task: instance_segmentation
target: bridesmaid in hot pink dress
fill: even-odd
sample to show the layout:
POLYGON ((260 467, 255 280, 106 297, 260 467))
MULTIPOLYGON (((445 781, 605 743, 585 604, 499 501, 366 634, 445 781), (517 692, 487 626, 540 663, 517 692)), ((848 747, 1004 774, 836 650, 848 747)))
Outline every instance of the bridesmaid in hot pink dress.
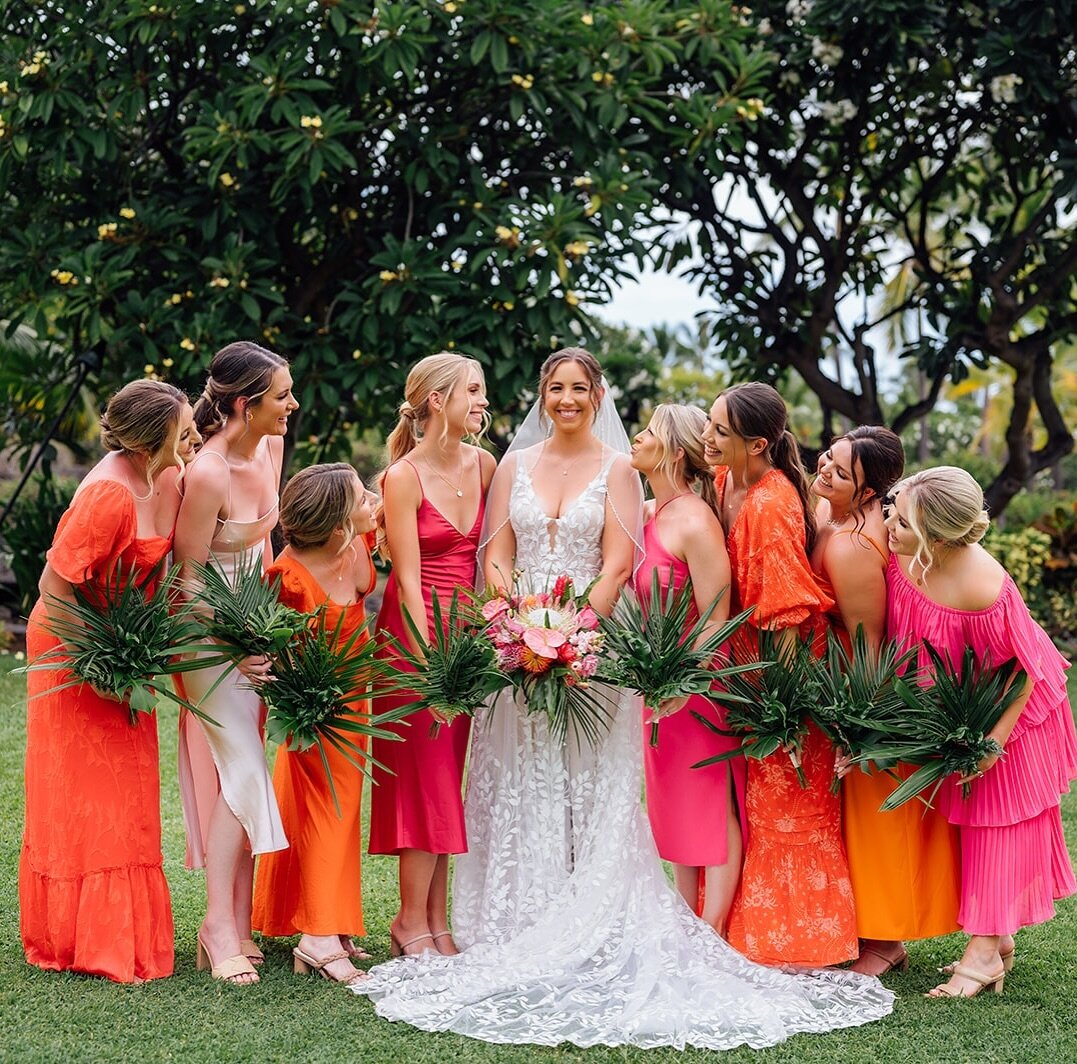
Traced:
POLYGON ((961 899, 958 921, 971 938, 960 961, 946 968, 952 977, 929 993, 934 997, 972 996, 987 987, 1000 993, 1014 956, 1013 934, 1022 927, 1046 921, 1054 915, 1054 901, 1077 892, 1062 829, 1059 801, 1077 775, 1077 737, 1067 694, 1065 672, 1068 665, 1030 615, 1013 580, 978 543, 989 525, 980 487, 967 472, 953 467, 938 467, 917 473, 897 485, 887 523, 890 545, 888 630, 912 642, 926 640, 957 665, 968 646, 997 666, 1015 656, 1028 676, 1024 691, 991 732, 1005 754, 984 758, 970 777, 946 781, 938 793, 939 810, 958 828, 961 852, 961 899), (971 783, 970 797, 963 798, 959 782, 971 783))
MULTIPOLYGON (((433 625, 432 592, 436 590, 443 609, 448 609, 454 589, 473 589, 485 495, 496 463, 490 454, 461 440, 483 431, 487 404, 481 365, 454 353, 440 353, 421 360, 408 374, 399 422, 387 442, 389 465, 382 477, 381 539, 394 564, 377 621, 384 656, 395 658, 391 638, 420 649, 404 618, 404 609, 425 637, 433 625)), ((461 790, 470 726, 469 718, 459 718, 430 735, 436 716, 425 709, 392 727, 404 741, 373 741, 372 756, 390 771, 374 768, 369 853, 399 856, 400 909, 390 926, 393 955, 433 949, 446 955, 458 952, 448 926, 447 902, 449 855, 467 851, 461 790)), ((409 691, 375 698, 375 713, 413 699, 409 691)))
MULTIPOLYGON (((742 850, 742 826, 738 814, 745 806, 746 767, 743 757, 697 770, 691 766, 721 750, 739 746, 736 737, 718 738, 691 714, 698 713, 724 728, 724 712, 708 697, 670 699, 656 710, 644 707, 643 749, 648 815, 659 856, 672 863, 677 890, 695 910, 722 935, 739 879, 742 850), (652 715, 660 720, 658 746, 650 745, 652 715)), ((635 578, 636 593, 646 602, 656 571, 663 591, 672 583, 679 588, 691 577, 695 602, 688 621, 690 628, 718 593, 726 592, 711 616, 711 628, 718 628, 729 616, 730 567, 721 525, 716 513, 713 475, 705 459, 702 438, 707 419, 700 409, 667 403, 657 407, 647 427, 634 438, 631 465, 645 475, 655 500, 646 504, 643 535, 645 555, 635 578)))

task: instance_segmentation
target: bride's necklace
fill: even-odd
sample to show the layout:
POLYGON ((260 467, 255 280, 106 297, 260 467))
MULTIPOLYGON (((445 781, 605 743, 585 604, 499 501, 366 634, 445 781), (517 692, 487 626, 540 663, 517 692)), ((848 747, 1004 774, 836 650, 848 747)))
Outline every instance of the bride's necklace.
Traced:
MULTIPOLYGON (((561 470, 561 475, 566 478, 574 463, 578 460, 576 457, 570 457, 566 465, 561 470)), ((552 454, 547 456, 545 448, 546 443, 544 440, 542 453, 540 456, 540 461, 543 457, 547 457, 552 464, 556 463, 559 464, 563 459, 554 457, 552 454)), ((581 457, 586 459, 591 456, 588 454, 581 457)))
POLYGON ((463 498, 463 493, 462 488, 458 486, 462 480, 463 474, 463 461, 460 461, 456 479, 457 483, 453 483, 436 468, 429 458, 427 458, 427 464, 431 471, 443 481, 455 494, 459 498, 463 498))

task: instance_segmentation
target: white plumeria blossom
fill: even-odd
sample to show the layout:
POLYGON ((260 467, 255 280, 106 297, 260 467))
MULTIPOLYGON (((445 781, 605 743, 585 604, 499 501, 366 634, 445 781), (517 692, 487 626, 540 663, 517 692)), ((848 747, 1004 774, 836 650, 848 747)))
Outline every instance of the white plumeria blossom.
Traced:
POLYGON ((1016 102, 1016 88, 1023 83, 1023 79, 1017 74, 1006 74, 993 77, 989 84, 989 92, 995 103, 1009 104, 1016 102))
POLYGON ((856 105, 848 98, 836 101, 824 101, 819 104, 819 113, 830 122, 843 123, 852 119, 857 113, 856 105))
POLYGON ((844 53, 840 45, 817 38, 812 40, 812 57, 826 67, 836 67, 840 62, 844 53))
POLYGON ((803 20, 810 14, 813 5, 812 0, 789 0, 786 6, 786 13, 791 20, 803 20))

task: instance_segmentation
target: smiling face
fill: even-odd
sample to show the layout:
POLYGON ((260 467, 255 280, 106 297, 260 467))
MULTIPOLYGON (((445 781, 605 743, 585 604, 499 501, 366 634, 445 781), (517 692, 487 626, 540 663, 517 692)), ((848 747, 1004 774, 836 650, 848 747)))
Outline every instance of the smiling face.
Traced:
POLYGON ((747 439, 736 434, 730 425, 726 398, 720 394, 711 406, 707 423, 702 434, 706 462, 710 466, 736 466, 746 460, 759 441, 747 439))
POLYGON ((483 429, 486 411, 489 405, 485 392, 484 378, 478 368, 472 365, 467 367, 447 398, 442 405, 448 434, 460 437, 479 434, 483 429))
POLYGON ((289 368, 282 365, 274 371, 269 388, 263 395, 252 400, 247 404, 245 414, 249 431, 264 436, 284 436, 288 428, 288 417, 300 407, 292 392, 293 381, 289 368))
POLYGON ((909 512, 910 500, 907 492, 899 491, 893 495, 893 502, 887 509, 884 523, 888 534, 888 548, 895 554, 908 557, 916 556, 921 546, 921 541, 909 523, 909 512))
POLYGON ((848 514, 869 500, 873 494, 870 488, 858 487, 864 482, 864 472, 859 460, 854 457, 852 443, 846 439, 837 439, 829 449, 820 455, 817 465, 817 475, 812 485, 812 492, 829 501, 832 516, 848 514))
POLYGON ((193 410, 189 403, 185 403, 180 413, 177 429, 176 453, 181 462, 186 465, 193 459, 202 441, 194 422, 193 410))
POLYGON ((353 487, 355 501, 349 517, 350 524, 356 535, 362 535, 373 530, 375 526, 374 513, 377 496, 364 486, 360 478, 356 474, 353 487))
POLYGON ((595 395, 588 374, 580 363, 567 360, 560 363, 551 373, 546 382, 542 397, 543 411, 552 424, 556 432, 575 432, 589 429, 593 421, 601 395, 595 395))

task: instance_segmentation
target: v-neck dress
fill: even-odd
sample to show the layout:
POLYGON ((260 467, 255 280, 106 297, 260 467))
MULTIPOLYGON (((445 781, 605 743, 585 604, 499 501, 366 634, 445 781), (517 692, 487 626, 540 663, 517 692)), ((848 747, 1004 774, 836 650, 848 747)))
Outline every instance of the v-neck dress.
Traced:
MULTIPOLYGON (((431 736, 432 714, 426 708, 388 727, 405 741, 372 740, 373 776, 369 853, 374 854, 397 854, 404 849, 416 849, 431 853, 463 853, 467 848, 461 788, 471 724, 470 717, 460 716, 431 736)), ((433 629, 432 593, 436 590, 443 609, 447 609, 454 589, 474 587, 477 551, 485 503, 481 501, 473 526, 463 534, 424 495, 417 512, 421 583, 429 630, 433 629)), ((393 637, 407 644, 407 627, 402 613, 399 587, 395 572, 389 576, 376 626, 376 636, 381 641, 380 655, 393 661, 399 670, 407 669, 391 642, 393 637)), ((374 699, 375 713, 413 700, 413 693, 404 691, 374 699)))

